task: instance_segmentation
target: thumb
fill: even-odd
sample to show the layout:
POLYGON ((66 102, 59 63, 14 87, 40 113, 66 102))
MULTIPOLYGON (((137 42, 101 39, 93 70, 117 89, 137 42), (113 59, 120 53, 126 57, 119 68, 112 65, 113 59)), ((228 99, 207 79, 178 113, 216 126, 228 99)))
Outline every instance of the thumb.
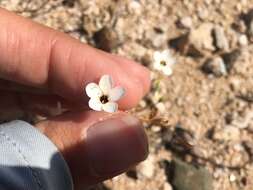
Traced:
POLYGON ((55 144, 63 155, 70 169, 74 181, 75 189, 80 189, 112 177, 126 171, 129 168, 135 165, 146 158, 148 153, 148 148, 147 137, 141 124, 137 119, 124 113, 118 113, 111 115, 104 113, 88 111, 90 112, 78 113, 79 114, 68 113, 56 118, 38 123, 36 126, 40 130, 55 144))

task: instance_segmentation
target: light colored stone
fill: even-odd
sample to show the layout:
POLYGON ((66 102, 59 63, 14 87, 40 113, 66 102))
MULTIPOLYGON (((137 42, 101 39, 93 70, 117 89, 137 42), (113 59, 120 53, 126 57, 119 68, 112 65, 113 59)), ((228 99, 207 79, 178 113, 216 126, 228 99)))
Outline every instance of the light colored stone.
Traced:
POLYGON ((236 176, 233 174, 232 173, 229 177, 230 182, 232 182, 236 181, 236 176))
POLYGON ((197 29, 191 31, 190 36, 190 43, 192 43, 195 47, 196 48, 200 50, 203 48, 203 49, 211 51, 214 51, 215 49, 213 45, 213 40, 212 36, 213 24, 211 23, 203 23, 205 24, 201 24, 197 29))
POLYGON ((199 8, 197 14, 200 19, 205 20, 209 15, 209 13, 207 9, 199 8))
POLYGON ((237 49, 236 49, 230 52, 226 53, 225 53, 221 55, 223 59, 227 69, 227 71, 230 71, 234 66, 238 60, 242 53, 241 49, 239 48, 237 49))
POLYGON ((201 24, 198 28, 194 29, 192 29, 189 33, 185 34, 182 35, 176 38, 170 40, 170 45, 178 51, 193 57, 201 57, 215 50, 215 48, 213 45, 213 36, 212 38, 213 24, 211 23, 203 23, 205 24, 201 24))
POLYGON ((240 46, 247 46, 248 44, 248 39, 246 35, 244 34, 243 34, 239 36, 238 41, 240 46))
POLYGON ((161 127, 157 125, 153 125, 151 128, 152 131, 156 133, 160 132, 161 131, 161 127))
POLYGON ((214 139, 218 140, 231 141, 231 140, 234 141, 238 141, 240 138, 240 130, 236 127, 229 125, 226 126, 222 129, 217 131, 214 135, 214 139))
POLYGON ((154 176, 155 172, 155 160, 154 156, 150 155, 149 156, 149 157, 137 167, 137 174, 138 178, 147 178, 151 179, 154 176))
POLYGON ((228 51, 229 47, 228 39, 227 38, 224 31, 224 28, 218 25, 217 24, 214 28, 214 41, 215 45, 218 50, 228 51))
POLYGON ((166 108, 164 103, 162 102, 160 102, 156 104, 156 107, 161 114, 165 113, 166 112, 166 108))
POLYGON ((206 61, 206 62, 203 66, 203 70, 207 73, 209 73, 215 75, 217 77, 219 77, 227 74, 227 72, 225 64, 222 58, 220 57, 217 57, 210 59, 206 61))
POLYGON ((184 17, 180 19, 180 26, 184 27, 185 28, 191 28, 192 26, 192 21, 191 17, 187 16, 188 17, 184 17))

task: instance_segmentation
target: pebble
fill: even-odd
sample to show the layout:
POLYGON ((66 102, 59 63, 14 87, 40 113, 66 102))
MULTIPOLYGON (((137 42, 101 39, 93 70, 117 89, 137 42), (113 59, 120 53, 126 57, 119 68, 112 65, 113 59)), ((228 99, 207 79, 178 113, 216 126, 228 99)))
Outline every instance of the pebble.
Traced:
POLYGON ((159 113, 163 114, 167 111, 166 108, 165 104, 162 102, 160 102, 155 105, 159 112, 159 113))
POLYGON ((174 159, 172 162, 173 167, 173 171, 170 171, 174 174, 172 179, 172 183, 176 190, 212 190, 213 188, 213 184, 212 186, 213 181, 212 176, 206 169, 200 166, 196 167, 195 166, 182 161, 178 159, 174 159))
POLYGON ((227 72, 225 64, 222 58, 220 57, 214 57, 216 58, 209 59, 205 62, 202 68, 203 71, 209 74, 212 74, 217 77, 223 76, 227 74, 227 72))
POLYGON ((203 8, 199 8, 197 11, 197 14, 200 19, 205 20, 209 15, 208 9, 204 8, 203 10, 203 8))
POLYGON ((162 45, 165 45, 167 41, 167 36, 164 34, 166 33, 162 34, 159 34, 155 35, 153 39, 150 41, 152 41, 152 45, 156 48, 160 48, 164 46, 162 45))
POLYGON ((105 51, 110 52, 117 47, 120 43, 120 42, 119 38, 117 34, 114 30, 107 27, 102 28, 102 29, 95 33, 93 37, 97 47, 105 51))
POLYGON ((237 91, 241 89, 242 81, 237 77, 231 77, 230 80, 230 85, 233 91, 237 91))
POLYGON ((241 54, 241 50, 240 49, 236 49, 230 52, 226 53, 225 53, 221 55, 223 59, 226 66, 228 72, 230 71, 238 59, 241 54))
POLYGON ((226 36, 224 30, 224 28, 218 25, 216 25, 213 30, 214 37, 214 41, 215 45, 218 50, 228 51, 229 47, 229 44, 226 36))
POLYGON ((213 138, 217 140, 232 141, 236 141, 240 139, 240 130, 236 127, 229 125, 228 125, 223 128, 224 129, 219 130, 216 132, 215 133, 213 137, 215 137, 213 138))
POLYGON ((154 156, 150 155, 149 156, 149 157, 137 167, 137 174, 138 178, 147 178, 151 179, 154 176, 155 172, 155 160, 154 156))
POLYGON ((240 35, 238 41, 240 46, 247 46, 248 44, 248 39, 246 35, 245 34, 241 34, 243 35, 240 35))
POLYGON ((236 181, 236 176, 233 174, 232 173, 229 177, 230 182, 232 182, 236 181))
POLYGON ((212 51, 216 50, 215 49, 213 45, 213 40, 212 36, 213 24, 211 23, 204 23, 197 28, 192 30, 188 33, 180 36, 169 41, 170 46, 174 48, 183 54, 187 54, 188 56, 197 57, 202 57, 206 53, 212 51))
POLYGON ((157 133, 161 131, 161 127, 157 125, 153 125, 151 128, 152 132, 157 133))
POLYGON ((192 21, 191 17, 187 16, 188 17, 184 17, 180 19, 179 24, 180 27, 189 29, 192 28, 192 21))
POLYGON ((136 1, 131 1, 128 5, 129 12, 131 13, 135 13, 139 15, 140 13, 141 15, 141 10, 142 6, 141 6, 140 2, 136 1))
POLYGON ((213 24, 211 23, 203 23, 196 29, 191 31, 190 36, 190 41, 194 46, 194 47, 200 51, 201 51, 202 48, 208 50, 213 51, 215 50, 213 44, 212 32, 213 28, 213 24))

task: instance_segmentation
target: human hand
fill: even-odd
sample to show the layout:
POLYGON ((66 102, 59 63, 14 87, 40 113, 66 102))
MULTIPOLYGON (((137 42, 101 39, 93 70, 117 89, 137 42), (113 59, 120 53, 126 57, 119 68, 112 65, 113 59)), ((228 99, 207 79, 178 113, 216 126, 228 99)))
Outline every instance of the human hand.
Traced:
POLYGON ((143 67, 129 60, 94 49, 66 35, 35 23, 4 10, 0 8, 0 23, 1 27, 0 34, 0 82, 1 96, 0 101, 1 109, 7 111, 14 106, 20 107, 26 111, 40 111, 41 105, 52 106, 59 102, 66 108, 71 111, 38 123, 35 126, 42 132, 56 145, 68 164, 74 181, 75 189, 97 183, 103 180, 119 174, 125 171, 130 167, 145 159, 148 153, 148 147, 147 138, 140 122, 135 118, 123 112, 119 112, 112 114, 101 112, 89 111, 86 106, 88 98, 85 95, 84 88, 87 83, 92 82, 96 82, 102 75, 107 74, 112 76, 116 84, 123 86, 126 90, 126 94, 119 103, 119 108, 122 110, 128 109, 136 105, 141 98, 146 94, 149 89, 150 84, 149 77, 149 71, 143 67), (23 84, 22 88, 12 88, 18 84, 23 84), (5 106, 7 102, 9 106, 5 106))

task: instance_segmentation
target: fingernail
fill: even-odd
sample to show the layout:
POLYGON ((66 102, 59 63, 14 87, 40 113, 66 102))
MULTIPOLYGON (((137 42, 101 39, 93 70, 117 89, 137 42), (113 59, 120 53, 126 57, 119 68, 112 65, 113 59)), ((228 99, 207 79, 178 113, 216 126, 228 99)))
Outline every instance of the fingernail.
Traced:
POLYGON ((87 131, 87 153, 89 158, 90 164, 91 169, 94 174, 98 176, 113 175, 123 172, 132 166, 143 160, 147 157, 148 153, 148 142, 147 137, 142 126, 138 119, 131 116, 123 116, 120 118, 114 118, 99 122, 90 127, 87 131))

